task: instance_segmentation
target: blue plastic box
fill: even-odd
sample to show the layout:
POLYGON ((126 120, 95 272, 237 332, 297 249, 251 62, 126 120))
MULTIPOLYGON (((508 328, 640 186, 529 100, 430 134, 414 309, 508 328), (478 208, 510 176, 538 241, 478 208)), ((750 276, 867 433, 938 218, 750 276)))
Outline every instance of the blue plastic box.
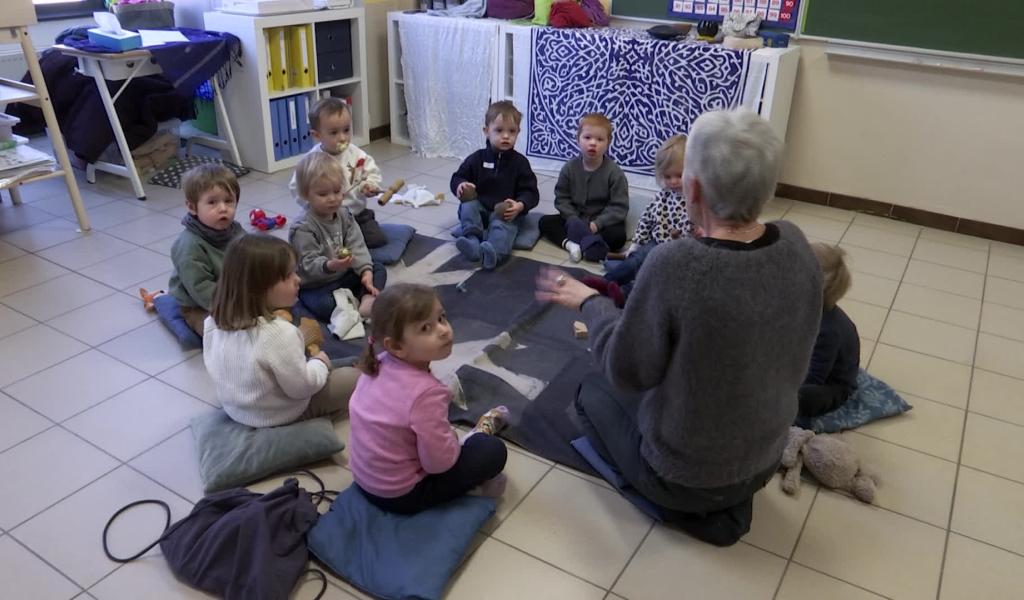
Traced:
POLYGON ((126 31, 116 34, 105 32, 97 28, 88 29, 88 39, 94 44, 116 51, 122 51, 136 49, 142 46, 141 36, 136 32, 126 31))

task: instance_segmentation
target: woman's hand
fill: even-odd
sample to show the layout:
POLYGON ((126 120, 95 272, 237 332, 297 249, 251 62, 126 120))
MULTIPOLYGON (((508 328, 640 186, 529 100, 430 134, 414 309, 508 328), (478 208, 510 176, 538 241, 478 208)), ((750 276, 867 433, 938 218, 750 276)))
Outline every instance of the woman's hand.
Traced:
POLYGON ((574 310, 579 310, 582 304, 587 298, 598 295, 598 292, 572 277, 562 270, 552 267, 543 267, 536 279, 537 290, 534 295, 539 301, 552 302, 574 310))

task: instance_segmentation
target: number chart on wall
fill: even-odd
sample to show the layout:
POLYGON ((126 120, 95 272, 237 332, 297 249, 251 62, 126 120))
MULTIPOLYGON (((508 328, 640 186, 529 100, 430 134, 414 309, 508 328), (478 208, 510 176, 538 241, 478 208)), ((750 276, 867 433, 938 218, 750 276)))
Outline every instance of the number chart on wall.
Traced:
POLYGON ((737 10, 749 16, 754 15, 760 16, 765 27, 788 29, 792 31, 796 29, 800 0, 669 0, 669 16, 680 19, 693 20, 715 20, 720 21, 725 15, 737 10))

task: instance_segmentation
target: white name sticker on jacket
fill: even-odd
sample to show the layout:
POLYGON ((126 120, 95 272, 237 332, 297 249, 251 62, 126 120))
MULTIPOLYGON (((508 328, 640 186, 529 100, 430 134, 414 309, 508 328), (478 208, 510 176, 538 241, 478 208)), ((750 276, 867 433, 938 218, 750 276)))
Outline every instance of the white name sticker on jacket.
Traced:
POLYGON ((494 163, 488 162, 483 162, 483 168, 489 169, 493 169, 494 167, 494 163))

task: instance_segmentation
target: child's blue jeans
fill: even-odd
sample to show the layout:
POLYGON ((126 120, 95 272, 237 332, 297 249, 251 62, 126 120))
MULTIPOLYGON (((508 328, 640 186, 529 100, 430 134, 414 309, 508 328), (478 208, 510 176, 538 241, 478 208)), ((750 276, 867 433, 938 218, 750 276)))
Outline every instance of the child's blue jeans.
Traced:
MULTIPOLYGON (((350 269, 340 279, 318 287, 304 288, 299 290, 299 300, 318 320, 325 323, 329 321, 336 305, 333 295, 334 291, 343 287, 351 290, 356 298, 360 299, 365 293, 360 277, 355 271, 350 269)), ((382 290, 386 284, 387 276, 386 268, 381 263, 373 262, 373 284, 378 290, 382 290)))
POLYGON ((490 242, 494 248, 499 262, 505 258, 511 253, 515 239, 526 212, 522 212, 511 221, 506 221, 496 216, 481 203, 477 200, 460 203, 458 213, 463 237, 473 237, 490 242))
POLYGON ((609 281, 613 281, 619 284, 628 293, 626 286, 631 287, 643 263, 647 256, 654 248, 658 244, 650 243, 641 246, 631 254, 627 256, 617 264, 606 272, 605 279, 609 281))

